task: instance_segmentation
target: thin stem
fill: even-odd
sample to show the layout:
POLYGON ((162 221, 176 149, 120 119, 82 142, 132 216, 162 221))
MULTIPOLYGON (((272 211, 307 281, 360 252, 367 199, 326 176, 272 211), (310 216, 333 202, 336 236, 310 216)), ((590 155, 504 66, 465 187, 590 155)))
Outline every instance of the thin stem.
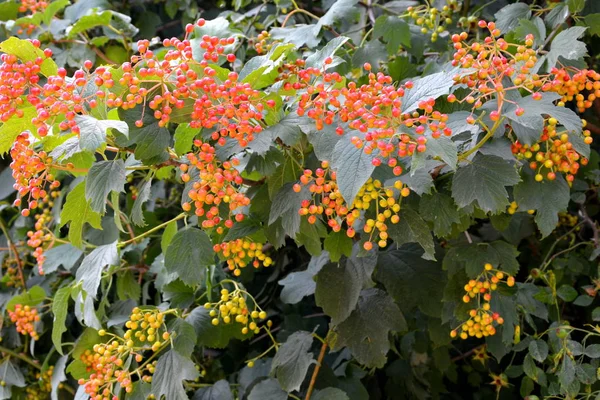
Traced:
POLYGON ((5 353, 12 357, 14 357, 23 361, 29 364, 35 368, 41 370, 42 366, 26 356, 9 349, 2 346, 0 346, 0 352, 5 353))
POLYGON ((122 242, 119 243, 119 247, 121 247, 130 243, 135 242, 140 239, 149 235, 161 229, 172 222, 177 221, 181 219, 186 217, 187 213, 182 213, 172 219, 154 227, 151 229, 137 236, 126 241, 122 242))
POLYGON ((282 28, 285 27, 286 23, 287 23, 291 16, 297 13, 301 13, 309 16, 313 18, 313 19, 320 20, 320 18, 314 14, 313 14, 308 11, 298 8, 292 11, 288 14, 286 16, 281 26, 282 28))
POLYGON ((316 381, 322 363, 325 355, 328 344, 324 340, 319 354, 315 368, 311 377, 310 383, 306 393, 305 400, 310 400, 316 381))
POLYGON ((504 119, 504 116, 495 122, 491 129, 489 129, 482 122, 482 124, 487 132, 485 136, 471 149, 459 155, 458 160, 460 161, 465 160, 468 156, 472 154, 478 150, 491 138, 492 138, 495 132, 501 124, 504 119))

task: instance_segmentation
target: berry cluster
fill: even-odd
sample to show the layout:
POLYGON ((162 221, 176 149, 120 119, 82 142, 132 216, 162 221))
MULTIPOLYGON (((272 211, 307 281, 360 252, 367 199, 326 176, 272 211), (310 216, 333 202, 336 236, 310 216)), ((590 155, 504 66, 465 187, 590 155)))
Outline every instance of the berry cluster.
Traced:
POLYGON ((32 308, 27 305, 18 304, 14 306, 14 310, 8 310, 9 317, 11 322, 15 323, 16 328, 17 332, 23 335, 28 335, 34 339, 34 340, 38 340, 39 338, 38 334, 35 329, 35 323, 40 321, 40 316, 36 308, 32 308))
MULTIPOLYGON (((443 135, 449 136, 453 133, 446 123, 448 119, 448 115, 432 110, 436 102, 432 99, 419 102, 417 110, 410 113, 402 113, 402 100, 406 90, 414 87, 411 81, 396 88, 391 77, 380 72, 376 74, 368 72, 368 84, 358 85, 354 82, 350 82, 340 89, 334 84, 342 82, 342 77, 335 73, 323 73, 323 81, 307 87, 306 93, 302 93, 297 114, 307 116, 315 120, 317 129, 321 129, 324 125, 337 124, 336 132, 342 136, 345 131, 341 124, 347 124, 348 128, 363 133, 363 138, 356 136, 350 138, 357 148, 362 148, 365 153, 378 155, 373 160, 374 165, 380 165, 385 159, 388 166, 393 167, 395 175, 400 175, 402 170, 398 167, 398 158, 409 156, 416 152, 425 152, 427 139, 424 134, 429 131, 434 139, 443 135)), ((312 67, 299 76, 308 83, 311 75, 320 76, 322 72, 312 67)), ((365 71, 370 71, 372 67, 368 63, 364 65, 365 71)), ((325 60, 325 66, 331 62, 330 58, 325 60)))
POLYGON ((408 7, 407 11, 410 18, 414 20, 415 24, 422 27, 420 31, 424 34, 431 32, 431 41, 436 42, 438 38, 439 34, 447 30, 448 25, 452 24, 452 17, 462 8, 462 4, 456 0, 448 0, 444 6, 440 9, 430 6, 429 2, 425 5, 414 7, 408 7))
MULTIPOLYGON (((51 381, 54 370, 54 366, 49 366, 45 371, 41 372, 36 372, 35 375, 36 385, 30 385, 25 388, 26 392, 26 400, 45 400, 49 398, 52 390, 52 385, 51 381)), ((64 387, 61 382, 58 386, 60 388, 64 387)))
POLYGON ((202 228, 212 228, 224 222, 225 227, 230 228, 234 225, 233 219, 239 222, 244 219, 244 214, 237 209, 250 205, 250 199, 241 191, 243 180, 235 166, 240 162, 236 158, 222 163, 216 158, 215 148, 199 140, 195 140, 194 144, 198 149, 198 153, 190 153, 186 156, 189 163, 179 165, 182 172, 181 178, 185 182, 189 182, 194 174, 190 174, 190 169, 194 169, 198 176, 193 182, 187 195, 193 203, 185 202, 182 209, 189 212, 194 204, 196 216, 205 218, 202 222, 202 228), (223 215, 223 210, 219 208, 221 204, 228 205, 227 216, 223 215))
POLYGON ((497 290, 499 282, 505 282, 507 286, 512 287, 515 283, 514 277, 506 275, 504 272, 494 269, 492 264, 488 263, 484 265, 484 271, 476 278, 471 280, 465 285, 464 289, 466 293, 463 297, 463 303, 469 303, 475 299, 477 303, 477 308, 469 310, 470 319, 461 324, 461 329, 460 336, 457 328, 451 331, 450 335, 453 339, 458 336, 462 339, 473 337, 481 338, 485 336, 495 335, 496 331, 494 324, 501 325, 504 321, 502 317, 496 312, 490 311, 490 304, 492 297, 492 292, 497 290))
POLYGON ((18 267, 18 261, 14 258, 9 256, 4 258, 2 262, 2 269, 6 269, 2 273, 2 282, 8 287, 18 287, 23 286, 22 279, 20 271, 18 267))
POLYGON ((583 113, 587 109, 591 107, 596 98, 600 97, 600 74, 595 71, 586 69, 578 70, 571 67, 567 68, 552 68, 548 77, 542 88, 543 91, 547 91, 554 92, 562 96, 561 101, 563 106, 567 102, 575 101, 578 111, 583 113), (581 93, 586 91, 588 92, 587 97, 581 93))
MULTIPOLYGON (((538 142, 530 146, 522 144, 517 140, 512 144, 512 151, 518 159, 532 160, 529 163, 530 168, 536 171, 535 180, 539 182, 545 179, 552 180, 556 179, 556 173, 563 173, 570 184, 574 179, 581 165, 586 165, 588 160, 580 155, 574 148, 570 140, 569 134, 565 131, 557 132, 557 125, 558 121, 554 118, 549 118, 538 142)), ((592 139, 589 130, 584 130, 584 142, 591 145, 592 139)))
POLYGON ((239 276, 241 273, 241 269, 252 263, 253 267, 257 268, 261 266, 269 267, 273 261, 262 251, 264 244, 262 243, 255 242, 247 238, 241 238, 214 245, 214 251, 218 254, 225 258, 229 269, 235 276, 239 276))
POLYGON ((354 237, 356 233, 354 226, 356 221, 364 214, 365 220, 363 231, 370 236, 364 244, 364 248, 368 250, 372 249, 374 237, 378 237, 377 244, 381 247, 386 247, 388 238, 386 221, 390 221, 393 225, 399 222, 400 203, 398 199, 398 190, 401 197, 407 197, 411 192, 400 180, 396 180, 393 187, 385 188, 380 180, 370 178, 361 188, 350 206, 345 202, 339 190, 336 180, 336 172, 329 169, 329 162, 323 161, 322 166, 315 171, 305 170, 300 179, 300 183, 294 185, 293 190, 299 193, 302 189, 302 185, 307 186, 312 195, 312 199, 303 201, 298 212, 303 216, 308 216, 308 223, 315 224, 318 216, 323 215, 327 218, 327 225, 335 232, 339 232, 344 222, 347 224, 346 233, 349 237, 354 237))
POLYGON ((255 49, 258 54, 262 54, 266 53, 270 50, 272 46, 272 42, 268 41, 271 37, 269 32, 267 31, 261 31, 263 32, 259 33, 255 40, 253 40, 254 46, 255 49))
MULTIPOLYGON (((204 309, 210 309, 209 314, 212 319, 211 323, 216 326, 222 323, 226 324, 237 323, 242 326, 241 331, 244 335, 252 332, 256 334, 260 332, 260 328, 257 323, 267 318, 267 313, 260 309, 252 297, 245 291, 239 288, 236 283, 236 289, 232 292, 226 289, 222 289, 219 302, 212 303, 208 302, 204 304, 204 309), (246 297, 250 299, 254 308, 251 312, 246 297)), ((271 327, 271 321, 267 321, 267 327, 271 327)))
POLYGON ((567 212, 563 212, 559 213, 559 220, 557 226, 561 226, 569 228, 575 227, 579 222, 579 219, 577 215, 570 214, 567 212))
POLYGON ((154 353, 158 352, 170 343, 170 335, 164 323, 165 314, 155 309, 143 310, 135 306, 126 325, 127 330, 122 338, 104 330, 98 331, 101 337, 110 336, 114 338, 108 342, 94 345, 92 351, 88 350, 81 355, 81 359, 90 375, 88 379, 80 379, 79 384, 84 386, 86 392, 92 399, 115 400, 119 398, 115 391, 117 387, 129 394, 133 389, 133 377, 136 376, 145 382, 151 382, 157 361, 144 360, 144 352, 150 350, 154 353), (126 361, 131 358, 138 364, 132 372, 126 361))

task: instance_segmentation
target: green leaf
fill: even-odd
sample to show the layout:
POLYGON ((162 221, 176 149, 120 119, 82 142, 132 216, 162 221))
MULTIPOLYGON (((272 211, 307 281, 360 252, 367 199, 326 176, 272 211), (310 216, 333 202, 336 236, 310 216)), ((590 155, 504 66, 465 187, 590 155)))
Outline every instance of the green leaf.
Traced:
POLYGON ((66 319, 68 312, 68 305, 71 294, 71 287, 65 286, 57 291, 53 299, 52 308, 52 312, 54 316, 52 327, 52 341, 59 354, 63 355, 62 346, 62 335, 67 329, 65 325, 66 319))
POLYGON ((441 317, 441 303, 446 281, 446 277, 439 263, 425 260, 421 257, 422 251, 415 245, 405 245, 397 249, 392 249, 379 253, 374 279, 383 284, 386 289, 403 311, 409 311, 416 306, 424 313, 433 317, 441 317))
POLYGON ((566 302, 572 302, 576 298, 578 294, 576 290, 571 286, 564 284, 559 287, 557 291, 557 296, 566 302))
POLYGON ((550 50, 547 55, 548 67, 551 68, 555 66, 559 57, 562 57, 568 60, 577 60, 587 55, 587 49, 585 43, 578 40, 584 33, 587 27, 576 26, 567 29, 559 33, 552 41, 550 46, 550 50))
POLYGON ((460 224, 460 216, 456 206, 450 196, 440 193, 434 193, 430 195, 422 195, 419 205, 419 212, 423 219, 433 224, 434 227, 433 232, 439 239, 448 235, 452 232, 452 224, 460 224))
POLYGON ((163 253, 166 253, 167 249, 175 234, 177 233, 178 229, 177 225, 177 221, 173 221, 167 225, 163 233, 161 240, 161 249, 163 253))
POLYGON ((593 344, 585 347, 585 351, 584 352, 587 357, 594 358, 600 358, 600 344, 593 344))
POLYGON ((88 0, 80 2, 76 2, 65 9, 64 17, 69 20, 76 21, 85 15, 89 13, 91 9, 97 9, 102 10, 111 7, 107 0, 88 0))
POLYGON ((22 109, 25 114, 21 117, 14 116, 0 126, 0 157, 10 150, 16 138, 23 132, 30 129, 34 129, 31 123, 31 119, 37 116, 37 113, 35 107, 26 107, 22 109))
MULTIPOLYGON (((343 44, 349 40, 348 38, 343 36, 339 36, 329 41, 322 49, 318 50, 310 56, 306 58, 305 64, 306 68, 311 67, 323 68, 325 59, 329 57, 333 57, 335 53, 343 44)), ((330 68, 338 64, 344 60, 335 60, 335 59, 331 64, 327 65, 325 69, 330 68)))
POLYGON ((569 15, 569 11, 567 5, 567 4, 561 2, 554 7, 552 9, 545 17, 544 20, 546 24, 551 29, 555 29, 560 25, 564 23, 569 15))
POLYGON ((329 262, 329 254, 325 251, 320 256, 312 257, 306 270, 299 272, 292 272, 283 279, 278 282, 283 288, 280 295, 281 300, 287 304, 295 304, 301 301, 303 297, 315 294, 316 284, 314 278, 324 265, 329 262))
POLYGON ((64 355, 58 359, 54 365, 54 367, 51 379, 51 400, 58 400, 58 392, 61 382, 66 381, 67 377, 65 373, 65 368, 68 357, 67 355, 64 355))
POLYGON ((261 381, 253 386, 248 396, 248 400, 288 400, 288 395, 280 386, 276 379, 267 379, 261 381))
POLYGON ((536 16, 532 20, 526 19, 519 19, 519 26, 515 30, 515 35, 523 41, 527 35, 532 34, 534 38, 534 48, 543 45, 546 39, 546 28, 541 18, 536 16))
POLYGON ((187 285, 177 278, 176 280, 167 284, 162 287, 163 300, 169 302, 172 308, 186 308, 193 304, 195 291, 194 288, 187 285))
POLYGON ((94 163, 88 172, 85 189, 85 198, 90 201, 90 205, 93 211, 103 214, 106 210, 106 201, 108 194, 112 191, 119 193, 125 191, 124 186, 126 182, 126 176, 125 163, 121 160, 115 160, 111 161, 101 161, 94 163))
POLYGON ((473 162, 459 168, 455 174, 452 181, 452 195, 457 205, 461 208, 476 204, 485 212, 489 212, 496 213, 505 209, 508 205, 508 194, 504 186, 515 185, 521 180, 514 166, 497 156, 490 156, 478 154, 474 157, 473 162))
POLYGON ((357 194, 361 188, 368 180, 375 168, 372 162, 374 155, 368 154, 362 149, 356 147, 350 140, 350 135, 345 135, 342 139, 338 141, 333 152, 332 167, 336 172, 338 178, 336 178, 341 195, 348 204, 352 204, 357 194))
POLYGON ((402 208, 399 214, 400 219, 397 224, 390 224, 388 227, 388 232, 391 238, 393 239, 396 246, 400 246, 406 243, 419 243, 424 250, 423 258, 430 260, 435 260, 435 251, 433 238, 428 225, 417 212, 408 208, 402 208))
POLYGON ((44 11, 43 16, 43 20, 46 25, 50 25, 53 17, 60 11, 70 4, 69 0, 56 0, 51 2, 48 6, 44 11))
POLYGON ((270 36, 274 39, 281 40, 285 43, 292 43, 296 46, 301 47, 305 45, 309 48, 314 48, 319 44, 320 40, 318 36, 319 28, 316 24, 307 25, 303 24, 298 24, 298 25, 281 28, 278 27, 269 29, 270 36))
POLYGON ((46 292, 41 286, 35 285, 29 289, 24 293, 17 295, 13 296, 6 304, 6 310, 14 311, 15 305, 20 304, 24 306, 35 306, 41 303, 45 300, 46 296, 46 292))
POLYGON ((68 31, 68 37, 72 38, 78 34, 82 32, 86 31, 99 26, 106 26, 110 25, 112 18, 113 13, 108 10, 98 13, 92 13, 92 14, 83 16, 76 21, 75 22, 68 31))
POLYGON ((191 324, 180 318, 178 318, 169 324, 169 332, 174 332, 173 348, 181 354, 192 354, 196 344, 197 340, 196 332, 194 328, 191 324))
POLYGON ((490 243, 481 243, 452 247, 446 254, 443 261, 444 268, 448 271, 449 275, 453 275, 462 270, 464 270, 469 278, 473 278, 479 275, 483 271, 485 263, 489 263, 510 275, 516 275, 519 269, 519 263, 517 260, 519 253, 515 246, 503 241, 495 241, 490 243))
POLYGON ((543 340, 538 339, 536 340, 532 340, 528 346, 529 350, 529 354, 536 360, 541 363, 545 361, 548 356, 549 349, 547 343, 543 340))
POLYGON ((295 47, 292 43, 286 44, 274 44, 267 54, 263 56, 257 56, 247 61, 239 74, 239 80, 243 83, 250 83, 253 89, 260 89, 272 85, 279 74, 278 70, 284 62, 289 54, 295 47))
POLYGON ((306 125, 307 117, 299 117, 296 112, 291 112, 285 116, 274 125, 269 127, 258 135, 262 135, 266 134, 273 139, 278 138, 287 146, 293 146, 299 142, 303 133, 301 129, 301 125, 306 125))
POLYGON ((115 266, 119 265, 120 261, 119 253, 117 247, 117 241, 113 242, 113 243, 96 247, 92 252, 85 257, 82 262, 76 273, 76 281, 82 283, 82 288, 87 294, 93 298, 96 298, 97 291, 100 284, 102 272, 105 266, 115 266))
POLYGON ((178 231, 174 236, 167 249, 165 256, 165 266, 168 272, 177 274, 184 283, 190 286, 196 285, 204 279, 206 267, 215 263, 213 247, 209 238, 205 232, 201 230, 193 228, 189 228, 178 231))
POLYGON ((584 9, 586 0, 568 0, 567 3, 568 8, 570 13, 574 14, 578 13, 584 9))
POLYGON ((356 244, 353 249, 351 257, 348 258, 339 263, 329 263, 323 266, 316 277, 316 284, 315 297, 316 303, 331 319, 332 324, 338 324, 346 319, 356 307, 362 289, 371 285, 371 275, 375 267, 377 260, 375 252, 369 252, 367 256, 363 257, 357 257, 360 250, 360 245, 356 244))
POLYGON ((561 367, 557 374, 560 383, 563 388, 568 387, 573 381, 575 377, 575 363, 573 359, 568 355, 564 355, 562 359, 561 367))
POLYGON ((509 33, 518 26, 520 19, 529 19, 531 15, 531 11, 528 5, 523 3, 516 3, 504 7, 495 14, 494 15, 496 22, 496 27, 503 33, 509 33))
POLYGON ((195 137, 200 134, 200 129, 196 128, 192 128, 187 124, 179 124, 175 130, 174 139, 174 149, 177 155, 183 155, 189 152, 192 148, 193 142, 195 137))
POLYGON ((115 129, 127 136, 129 132, 128 126, 125 122, 113 120, 100 120, 88 115, 75 115, 75 121, 80 130, 80 148, 94 152, 103 144, 106 142, 106 137, 109 129, 115 129))
POLYGON ((374 25, 373 38, 383 38, 387 43, 387 49, 389 54, 392 55, 396 54, 402 45, 406 48, 411 48, 411 37, 409 25, 403 20, 395 16, 383 15, 378 17, 374 25))
POLYGON ((316 391, 316 395, 311 398, 314 400, 351 400, 346 393, 340 389, 332 387, 329 387, 324 389, 316 391))
POLYGON ((11 386, 24 387, 26 386, 25 379, 23 375, 17 366, 7 357, 4 362, 0 366, 0 380, 4 381, 6 385, 11 386))
POLYGON ((199 375, 194 363, 191 359, 182 355, 177 350, 171 349, 160 357, 156 365, 156 369, 152 381, 152 392, 158 400, 164 395, 166 399, 173 400, 189 400, 182 381, 194 381, 199 375))
POLYGON ((293 238, 295 238, 300 226, 300 220, 301 218, 297 211, 301 208, 302 201, 311 197, 310 193, 307 188, 304 187, 301 192, 297 193, 293 191, 293 183, 290 182, 285 184, 277 193, 273 199, 270 211, 268 224, 272 226, 280 217, 281 219, 282 226, 286 234, 293 238))
POLYGON ((282 388, 288 392, 299 391, 309 368, 313 361, 313 353, 309 352, 312 346, 313 338, 311 332, 299 331, 289 336, 278 350, 271 364, 271 372, 278 380, 282 388))
POLYGON ((221 379, 208 388, 200 388, 194 395, 193 400, 234 400, 234 398, 229 384, 226 380, 221 379))
POLYGON ((449 90, 454 84, 454 80, 451 74, 444 72, 439 72, 421 78, 414 81, 412 89, 406 89, 402 100, 401 113, 409 113, 417 109, 420 102, 431 99, 436 99, 441 96, 449 94, 449 90))
POLYGON ((20 5, 15 2, 9 1, 5 1, 7 2, 0 3, 0 21, 5 21, 16 20, 19 12, 20 5))
POLYGON ((560 175, 553 181, 544 180, 540 182, 535 181, 534 176, 534 172, 525 167, 522 174, 523 181, 514 187, 514 197, 521 211, 536 210, 535 221, 544 238, 554 231, 558 222, 558 216, 559 212, 565 211, 569 203, 570 195, 570 190, 568 185, 564 178, 560 175))
POLYGON ((394 60, 388 63, 388 71, 389 75, 396 81, 401 81, 408 78, 413 77, 417 74, 417 69, 414 63, 412 63, 409 57, 405 56, 397 56, 394 60))
POLYGON ((600 13, 597 13, 593 14, 589 14, 584 17, 585 25, 589 28, 587 31, 588 34, 593 35, 600 36, 600 13))
POLYGON ((136 145, 134 152, 136 159, 140 160, 148 165, 154 164, 168 160, 169 156, 167 149, 171 141, 171 136, 167 127, 160 127, 157 120, 154 118, 153 113, 149 112, 143 113, 143 106, 138 106, 133 109, 127 110, 119 109, 119 115, 120 119, 126 122, 129 127, 129 139, 126 143, 127 146, 136 145), (144 125, 140 128, 135 125, 137 120, 142 120, 144 125))
POLYGON ((383 367, 387 360, 386 356, 390 348, 390 344, 388 336, 390 331, 402 332, 408 329, 404 317, 392 299, 384 291, 374 288, 363 290, 359 299, 357 309, 345 320, 336 327, 338 335, 334 347, 336 351, 347 346, 358 362, 370 368, 383 367))
POLYGON ((352 65, 361 66, 367 63, 371 63, 373 72, 378 72, 380 68, 380 64, 386 63, 388 59, 388 54, 384 45, 384 44, 377 40, 372 40, 356 50, 352 58, 352 65))
POLYGON ((353 242, 351 238, 347 235, 345 231, 342 230, 338 232, 331 231, 327 237, 324 242, 324 249, 328 251, 330 258, 332 262, 338 262, 342 256, 350 256, 352 252, 353 242))
POLYGON ((92 227, 96 229, 102 229, 101 222, 101 217, 99 213, 93 211, 91 207, 91 201, 86 199, 85 192, 85 182, 82 181, 69 192, 66 198, 66 201, 62 209, 60 216, 60 221, 61 227, 70 222, 68 236, 69 240, 73 246, 81 248, 83 243, 82 239, 82 235, 84 224, 88 223, 92 227))
POLYGON ((84 253, 79 249, 70 244, 64 244, 58 246, 56 245, 44 252, 45 260, 43 268, 46 275, 56 271, 61 264, 66 270, 71 270, 84 253))
POLYGON ((357 19, 360 14, 359 9, 357 6, 358 0, 336 0, 329 9, 318 21, 317 25, 320 29, 325 26, 333 26, 337 21, 344 20, 353 21, 357 19))
POLYGON ((132 207, 131 219, 134 224, 138 226, 144 226, 146 225, 143 213, 143 204, 149 200, 151 192, 152 180, 148 179, 143 181, 138 189, 138 193, 136 198, 132 207))
POLYGON ((227 324, 221 323, 216 326, 212 325, 209 311, 203 307, 197 307, 184 319, 195 328, 198 341, 198 345, 213 348, 225 348, 233 338, 243 340, 251 337, 252 333, 244 335, 241 331, 241 327, 235 323, 227 324))
POLYGON ((14 36, 0 43, 0 51, 7 54, 14 55, 23 62, 29 61, 34 62, 38 57, 44 60, 40 66, 40 70, 43 75, 47 77, 52 76, 57 74, 58 68, 56 64, 52 59, 46 57, 40 48, 36 48, 29 40, 21 39, 14 36))

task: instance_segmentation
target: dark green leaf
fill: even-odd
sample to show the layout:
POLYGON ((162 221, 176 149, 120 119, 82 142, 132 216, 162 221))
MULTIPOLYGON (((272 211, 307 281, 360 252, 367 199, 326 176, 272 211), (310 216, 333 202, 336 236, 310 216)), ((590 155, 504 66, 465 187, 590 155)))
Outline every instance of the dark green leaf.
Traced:
POLYGON ((520 19, 529 19, 531 15, 531 11, 528 5, 523 3, 516 3, 504 7, 494 15, 496 22, 496 26, 501 32, 506 33, 510 32, 518 26, 520 19))
POLYGON ((191 286, 196 285, 204 279, 205 271, 206 267, 214 264, 214 253, 211 241, 203 230, 192 228, 188 228, 179 231, 175 234, 168 247, 165 256, 165 266, 168 272, 176 273, 184 283, 191 286))
POLYGON ((338 21, 343 20, 352 21, 356 20, 360 14, 359 9, 357 6, 358 0, 336 0, 326 13, 320 18, 317 24, 319 29, 325 26, 333 26, 337 20, 338 21))
POLYGON ((260 382, 253 387, 248 396, 248 400, 287 400, 288 396, 286 392, 282 389, 276 379, 267 379, 260 382))
POLYGON ((274 198, 271 207, 269 217, 269 225, 273 224, 277 219, 281 218, 283 228, 290 237, 294 238, 300 226, 300 216, 298 212, 304 199, 310 198, 310 192, 304 187, 300 193, 293 192, 293 183, 289 182, 284 185, 274 198))
POLYGON ((195 328, 198 341, 198 345, 213 348, 225 348, 231 339, 245 339, 251 337, 251 334, 245 335, 241 333, 241 327, 237 323, 225 324, 221 323, 216 326, 212 325, 209 311, 203 307, 197 307, 184 319, 195 328))
POLYGON ((372 162, 374 155, 368 154, 362 149, 357 148, 351 141, 349 137, 351 135, 347 135, 338 141, 335 147, 331 164, 337 175, 337 181, 340 192, 345 201, 350 204, 353 202, 357 194, 361 188, 368 180, 375 168, 372 162))
POLYGON ((566 285, 562 285, 558 288, 557 293, 558 297, 567 302, 572 302, 576 298, 578 293, 577 292, 572 286, 566 285))
POLYGON ((314 278, 315 276, 329 260, 329 256, 327 252, 323 252, 320 256, 316 257, 313 256, 306 270, 299 272, 293 272, 277 283, 283 286, 280 297, 283 302, 289 304, 297 304, 303 297, 311 295, 315 293, 316 285, 314 278))
POLYGON ((86 181, 85 192, 85 198, 90 201, 90 205, 93 211, 100 213, 106 212, 106 201, 108 194, 112 191, 119 193, 124 191, 124 187, 126 180, 126 174, 125 165, 122 160, 116 160, 114 161, 100 161, 93 164, 88 173, 88 177, 86 181))
POLYGON ((234 400, 234 398, 229 384, 226 380, 222 379, 207 388, 202 388, 197 391, 193 396, 192 400, 234 400))
POLYGON ((547 55, 548 64, 549 68, 554 67, 559 57, 562 57, 568 60, 576 60, 587 55, 587 49, 585 43, 578 40, 584 33, 587 28, 585 27, 576 26, 567 29, 557 34, 551 43, 550 50, 547 55))
POLYGON ((338 337, 335 346, 335 350, 348 347, 358 362, 368 367, 381 367, 385 364, 390 346, 388 335, 390 331, 401 332, 408 328, 404 317, 392 299, 379 289, 372 288, 363 291, 358 302, 358 306, 346 320, 337 326, 338 337))
POLYGON ((548 355, 548 351, 549 351, 547 343, 544 341, 539 339, 537 340, 532 340, 529 345, 529 353, 537 362, 543 363, 546 359, 548 355))
POLYGON ((332 262, 338 262, 342 256, 350 256, 352 252, 353 243, 352 239, 348 236, 344 230, 340 230, 342 231, 334 232, 335 231, 330 232, 324 242, 324 249, 329 252, 329 255, 332 262))
POLYGON ((406 88, 401 107, 402 113, 409 113, 417 109, 420 102, 431 99, 436 99, 441 96, 448 94, 450 89, 454 84, 454 80, 451 74, 444 72, 439 72, 434 74, 423 77, 414 81, 412 89, 407 89, 406 88))
POLYGON ((411 48, 410 33, 410 29, 408 24, 403 20, 396 16, 383 15, 378 17, 375 23, 373 34, 373 38, 383 38, 387 43, 387 49, 389 54, 392 55, 396 54, 402 45, 406 48, 411 48))
POLYGON ((4 362, 0 366, 0 380, 4 381, 7 385, 21 387, 26 387, 25 379, 23 375, 17 366, 7 357, 4 362))
POLYGON ((433 223, 435 235, 440 238, 444 237, 452 232, 452 225, 460 223, 460 216, 456 206, 451 197, 441 193, 433 193, 430 195, 423 195, 419 204, 419 212, 426 221, 433 223))
POLYGON ((195 380, 199 375, 194 363, 191 359, 182 355, 176 350, 173 349, 160 356, 156 365, 156 371, 153 376, 152 383, 152 392, 158 400, 164 395, 166 399, 173 400, 189 400, 183 385, 184 380, 195 380))
POLYGON ((483 211, 495 213, 505 209, 508 205, 508 194, 504 186, 515 185, 521 180, 514 166, 507 162, 496 156, 487 156, 478 154, 474 157, 473 162, 459 168, 453 177, 452 186, 452 195, 458 206, 462 208, 476 203, 483 211))
POLYGON ((398 247, 406 243, 419 243, 424 250, 423 258, 430 260, 435 260, 435 251, 433 239, 428 225, 421 217, 418 213, 408 208, 402 208, 399 214, 401 220, 396 224, 392 224, 388 225, 388 233, 398 247))
POLYGON ((308 370, 313 361, 313 355, 310 351, 312 346, 313 338, 311 332, 300 331, 294 333, 281 345, 272 361, 271 372, 278 380, 282 388, 288 392, 299 391, 308 370))
POLYGON ((143 181, 138 189, 138 193, 136 198, 132 207, 131 219, 134 224, 138 226, 145 226, 146 224, 143 213, 143 204, 149 200, 151 191, 152 182, 151 178, 143 181))
POLYGON ((337 388, 329 387, 324 389, 316 391, 316 394, 311 398, 314 400, 350 400, 347 394, 343 391, 337 388))
POLYGON ((585 347, 585 351, 584 352, 587 357, 594 358, 600 358, 600 344, 593 344, 585 347))

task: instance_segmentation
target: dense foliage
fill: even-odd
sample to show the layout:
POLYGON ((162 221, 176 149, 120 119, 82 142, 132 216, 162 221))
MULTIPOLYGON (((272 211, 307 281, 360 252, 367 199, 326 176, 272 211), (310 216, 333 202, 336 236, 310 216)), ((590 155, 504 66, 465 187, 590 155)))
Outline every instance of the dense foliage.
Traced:
POLYGON ((600 133, 600 76, 596 62, 600 4, 592 0, 543 1, 367 0, 193 2, 189 0, 153 2, 96 0, 0 2, 0 149, 7 166, 0 174, 0 399, 88 399, 304 400, 552 398, 600 399, 600 267, 599 216, 600 160, 591 136, 600 133))

